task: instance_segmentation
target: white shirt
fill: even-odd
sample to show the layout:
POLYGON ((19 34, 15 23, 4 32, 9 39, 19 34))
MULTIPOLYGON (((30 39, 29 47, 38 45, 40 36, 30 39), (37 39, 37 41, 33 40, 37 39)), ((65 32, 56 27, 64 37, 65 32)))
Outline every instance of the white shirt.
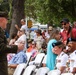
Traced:
POLYGON ((34 31, 31 31, 30 35, 30 39, 34 39, 34 31))
POLYGON ((20 41, 25 41, 25 48, 23 49, 26 49, 26 35, 24 34, 20 36, 15 42, 15 43, 17 46, 20 41))
POLYGON ((38 50, 39 49, 40 49, 44 40, 42 36, 36 36, 34 39, 35 43, 36 42, 38 50))
POLYGON ((76 67, 76 49, 74 52, 69 55, 70 65, 70 72, 72 72, 74 67, 76 67))
POLYGON ((26 30, 25 31, 26 34, 27 32, 27 25, 22 25, 21 28, 22 29, 26 30))
POLYGON ((45 32, 45 36, 48 40, 50 38, 50 34, 49 36, 48 32, 45 32))
POLYGON ((57 69, 60 69, 60 67, 65 66, 66 66, 66 63, 68 59, 68 55, 66 53, 62 52, 61 51, 60 55, 57 56, 56 61, 57 61, 56 65, 57 69))

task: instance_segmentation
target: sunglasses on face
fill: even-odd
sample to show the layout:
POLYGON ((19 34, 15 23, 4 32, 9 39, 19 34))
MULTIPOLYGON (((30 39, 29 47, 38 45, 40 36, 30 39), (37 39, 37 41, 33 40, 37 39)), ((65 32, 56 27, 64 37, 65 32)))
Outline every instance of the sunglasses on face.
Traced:
POLYGON ((64 24, 60 24, 62 25, 66 25, 66 23, 62 23, 64 24))

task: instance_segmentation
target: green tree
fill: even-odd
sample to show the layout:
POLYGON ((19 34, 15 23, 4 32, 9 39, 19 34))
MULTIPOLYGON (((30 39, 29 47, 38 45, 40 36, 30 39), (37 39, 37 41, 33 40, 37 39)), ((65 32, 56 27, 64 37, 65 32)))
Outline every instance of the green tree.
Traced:
POLYGON ((0 11, 4 11, 9 12, 10 9, 8 0, 0 0, 0 11))
POLYGON ((31 13, 31 18, 33 15, 35 19, 42 23, 46 23, 51 22, 57 24, 59 24, 60 20, 65 17, 69 18, 71 20, 75 20, 76 14, 76 0, 29 0, 31 1, 27 0, 26 0, 25 7, 26 11, 25 12, 29 13, 25 15, 29 16, 31 13))

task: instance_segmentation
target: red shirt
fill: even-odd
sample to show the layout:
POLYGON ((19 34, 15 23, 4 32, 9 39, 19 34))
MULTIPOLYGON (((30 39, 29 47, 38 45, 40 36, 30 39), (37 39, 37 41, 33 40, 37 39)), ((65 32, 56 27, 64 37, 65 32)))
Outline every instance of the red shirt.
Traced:
POLYGON ((61 32, 60 33, 62 40, 62 42, 68 41, 67 40, 70 36, 70 34, 67 35, 68 31, 66 30, 64 30, 61 32))
POLYGON ((72 37, 75 38, 76 38, 76 28, 72 28, 72 37))

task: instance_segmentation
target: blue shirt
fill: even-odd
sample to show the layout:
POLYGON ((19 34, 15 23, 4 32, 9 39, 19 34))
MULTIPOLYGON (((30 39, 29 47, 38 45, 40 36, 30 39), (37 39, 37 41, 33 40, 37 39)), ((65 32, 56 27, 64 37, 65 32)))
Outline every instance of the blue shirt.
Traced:
POLYGON ((47 49, 47 54, 46 65, 50 70, 54 70, 55 64, 55 62, 57 55, 52 52, 52 47, 53 49, 52 43, 58 42, 54 39, 52 39, 48 42, 47 49))
POLYGON ((8 63, 11 64, 17 64, 26 63, 27 61, 27 57, 24 51, 21 51, 19 52, 13 57, 12 58, 8 63))

